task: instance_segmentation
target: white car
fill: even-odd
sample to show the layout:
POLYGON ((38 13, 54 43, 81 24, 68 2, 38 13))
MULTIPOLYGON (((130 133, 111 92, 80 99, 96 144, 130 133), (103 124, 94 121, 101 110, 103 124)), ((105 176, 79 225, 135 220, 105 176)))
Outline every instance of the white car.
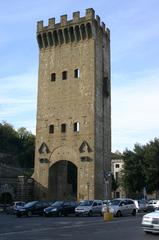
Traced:
POLYGON ((78 216, 82 215, 93 216, 94 214, 98 214, 102 215, 102 210, 103 204, 102 200, 84 200, 80 202, 79 206, 75 208, 75 215, 78 216))
POLYGON ((120 217, 125 215, 132 214, 134 217, 136 214, 136 206, 134 200, 127 198, 118 198, 111 200, 109 206, 110 210, 114 215, 115 216, 120 217))
POLYGON ((157 210, 156 210, 153 212, 147 214, 143 216, 142 223, 142 227, 145 233, 150 233, 148 232, 155 233, 159 233, 159 209, 157 210))

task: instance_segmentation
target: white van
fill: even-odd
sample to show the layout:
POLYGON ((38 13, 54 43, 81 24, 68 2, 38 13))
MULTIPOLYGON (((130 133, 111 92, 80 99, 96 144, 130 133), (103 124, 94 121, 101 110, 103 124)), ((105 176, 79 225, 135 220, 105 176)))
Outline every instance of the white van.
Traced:
POLYGON ((96 214, 98 214, 102 215, 102 213, 103 201, 101 200, 84 200, 80 202, 79 206, 75 208, 75 215, 78 216, 83 215, 92 216, 96 214))

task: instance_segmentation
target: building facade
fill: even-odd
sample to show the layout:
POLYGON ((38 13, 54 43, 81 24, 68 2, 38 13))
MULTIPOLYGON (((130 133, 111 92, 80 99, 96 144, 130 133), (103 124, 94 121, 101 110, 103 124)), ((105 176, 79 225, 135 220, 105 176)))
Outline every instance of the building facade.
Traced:
POLYGON ((119 159, 112 159, 111 164, 111 171, 114 176, 114 178, 118 186, 116 190, 112 193, 112 197, 115 198, 117 198, 122 197, 120 198, 126 197, 126 194, 121 184, 121 180, 119 179, 121 179, 124 163, 123 159, 121 158, 119 159))
MULTIPOLYGON (((38 198, 47 199, 67 199, 65 198, 86 199, 105 198, 105 180, 105 173, 111 170, 111 100, 110 77, 110 32, 103 22, 101 24, 99 16, 95 17, 95 13, 93 9, 86 9, 86 16, 80 17, 80 12, 74 12, 72 20, 67 21, 67 15, 62 15, 60 23, 56 23, 54 18, 49 19, 48 26, 43 26, 43 21, 37 22, 37 38, 39 49, 38 97, 37 114, 36 142, 34 179, 36 183, 35 193, 38 198)), ((110 195, 110 185, 107 191, 107 195, 110 195)))

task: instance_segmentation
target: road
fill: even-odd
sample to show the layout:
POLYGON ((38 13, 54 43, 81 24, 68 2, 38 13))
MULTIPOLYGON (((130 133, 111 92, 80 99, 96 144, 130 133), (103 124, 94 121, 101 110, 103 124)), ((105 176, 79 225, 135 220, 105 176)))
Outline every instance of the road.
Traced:
POLYGON ((138 215, 135 217, 131 216, 118 218, 114 218, 112 222, 104 222, 102 217, 51 217, 49 218, 36 216, 32 217, 27 217, 17 218, 16 216, 10 215, 0 214, 0 240, 117 240, 155 240, 159 239, 159 235, 145 234, 140 227, 142 215, 138 215))

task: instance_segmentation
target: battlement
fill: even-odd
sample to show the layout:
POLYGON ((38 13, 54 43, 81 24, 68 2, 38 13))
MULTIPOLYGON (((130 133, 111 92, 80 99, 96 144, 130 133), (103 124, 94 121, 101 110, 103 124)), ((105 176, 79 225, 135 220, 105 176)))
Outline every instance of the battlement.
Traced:
POLYGON ((67 15, 62 15, 60 18, 60 23, 56 23, 55 18, 50 18, 48 21, 48 26, 44 26, 44 25, 43 21, 38 21, 37 24, 37 39, 40 50, 42 48, 54 47, 61 44, 66 43, 88 39, 93 38, 95 38, 95 34, 97 30, 98 29, 102 30, 101 31, 109 36, 109 29, 106 28, 104 23, 100 21, 100 17, 97 15, 95 19, 95 13, 94 9, 90 8, 85 10, 87 11, 86 12, 85 17, 80 17, 80 13, 79 11, 75 12, 73 12, 73 19, 68 21, 67 19, 67 15))

